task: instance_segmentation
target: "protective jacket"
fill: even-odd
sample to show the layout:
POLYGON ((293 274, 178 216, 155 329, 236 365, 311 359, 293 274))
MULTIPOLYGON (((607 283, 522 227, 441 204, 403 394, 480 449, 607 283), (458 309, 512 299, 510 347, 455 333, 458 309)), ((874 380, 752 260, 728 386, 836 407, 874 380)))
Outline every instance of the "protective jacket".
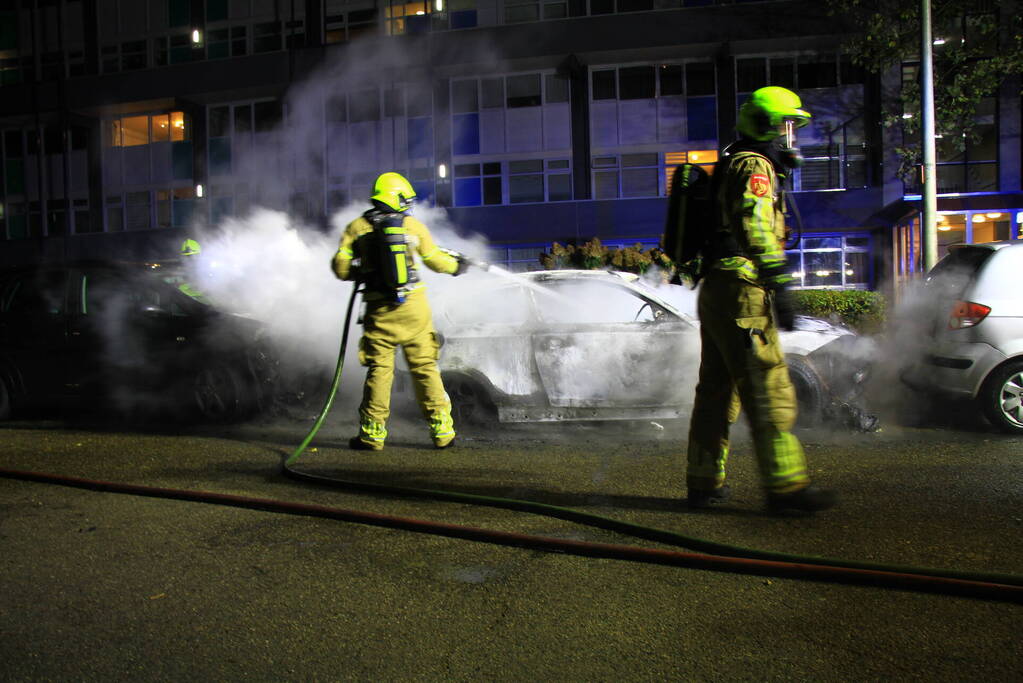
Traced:
POLYGON ((731 271, 750 283, 771 286, 782 284, 792 279, 783 269, 786 262, 784 250, 785 235, 784 206, 784 194, 775 162, 770 157, 772 150, 769 144, 745 142, 730 146, 714 171, 717 203, 719 213, 714 237, 711 241, 714 252, 708 269, 731 271))
POLYGON ((342 280, 365 280, 368 286, 363 299, 368 302, 390 299, 390 293, 382 289, 372 274, 381 268, 382 264, 376 263, 377 257, 375 248, 370 246, 368 238, 374 231, 374 223, 380 220, 399 221, 405 231, 407 244, 410 250, 408 264, 410 272, 406 291, 411 292, 426 287, 418 278, 415 260, 411 252, 418 254, 424 264, 436 272, 454 274, 458 268, 458 260, 438 248, 426 226, 415 218, 402 213, 386 212, 375 207, 350 223, 343 233, 338 250, 333 259, 333 271, 342 280))

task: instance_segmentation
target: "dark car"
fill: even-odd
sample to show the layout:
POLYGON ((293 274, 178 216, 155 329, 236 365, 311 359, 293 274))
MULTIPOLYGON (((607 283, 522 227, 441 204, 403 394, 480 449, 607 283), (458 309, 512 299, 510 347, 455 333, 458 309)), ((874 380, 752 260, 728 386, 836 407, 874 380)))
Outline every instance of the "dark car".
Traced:
POLYGON ((268 400, 267 365, 273 365, 262 342, 262 325, 256 321, 220 311, 183 293, 169 274, 157 264, 93 262, 26 266, 0 271, 0 419, 22 408, 59 405, 84 406, 100 405, 133 413, 142 411, 214 421, 240 419, 258 410, 268 400))

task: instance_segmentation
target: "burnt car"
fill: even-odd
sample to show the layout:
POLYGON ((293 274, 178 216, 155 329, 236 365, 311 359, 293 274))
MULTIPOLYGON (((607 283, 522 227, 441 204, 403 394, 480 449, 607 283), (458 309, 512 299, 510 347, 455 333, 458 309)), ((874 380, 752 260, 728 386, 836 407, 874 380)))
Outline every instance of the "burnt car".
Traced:
MULTIPOLYGON (((534 422, 571 420, 668 419, 688 415, 699 365, 699 322, 670 303, 661 288, 650 287, 633 273, 561 270, 531 272, 473 281, 479 286, 447 289, 432 296, 436 324, 444 340, 439 365, 458 421, 534 422)), ((864 418, 868 423, 849 425, 870 430, 877 423, 854 405, 867 379, 873 342, 823 320, 799 317, 796 331, 780 332, 804 423, 832 417, 851 422, 864 418)))
POLYGON ((270 393, 266 367, 273 362, 262 340, 262 325, 254 320, 220 311, 185 294, 158 264, 99 262, 80 262, 71 264, 23 266, 0 271, 0 418, 9 417, 13 411, 43 406, 84 407, 99 405, 135 414, 141 411, 212 421, 237 420, 252 414, 264 405, 270 393))

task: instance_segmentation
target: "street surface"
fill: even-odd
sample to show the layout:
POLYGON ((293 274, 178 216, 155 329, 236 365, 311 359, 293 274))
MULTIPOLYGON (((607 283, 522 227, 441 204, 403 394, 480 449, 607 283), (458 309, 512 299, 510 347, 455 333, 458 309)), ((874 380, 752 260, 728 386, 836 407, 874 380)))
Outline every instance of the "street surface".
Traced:
MULTIPOLYGON (((1023 605, 886 589, 754 576, 556 554, 321 519, 0 479, 0 681, 338 681, 668 681, 1023 681, 1023 605)), ((730 473, 734 501, 711 512, 689 513, 683 503, 684 422, 461 429, 457 448, 433 451, 423 423, 395 421, 384 453, 352 452, 343 447, 356 428, 352 406, 338 406, 298 468, 331 477, 535 500, 746 547, 896 564, 1023 573, 1023 439, 995 433, 969 413, 953 409, 922 424, 888 420, 878 435, 800 429, 814 478, 841 493, 840 506, 811 518, 766 515, 745 428, 737 427, 730 473)), ((534 514, 425 499, 372 495, 304 484, 281 476, 281 461, 303 438, 311 420, 175 430, 110 423, 25 420, 0 425, 0 467, 301 502, 544 536, 668 548, 662 545, 534 514)))

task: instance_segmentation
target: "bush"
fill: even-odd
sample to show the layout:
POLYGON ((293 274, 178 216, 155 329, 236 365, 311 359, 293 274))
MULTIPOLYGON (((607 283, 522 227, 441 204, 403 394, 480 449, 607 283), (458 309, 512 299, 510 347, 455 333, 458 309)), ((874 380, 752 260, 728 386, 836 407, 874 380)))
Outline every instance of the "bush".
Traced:
POLYGON ((877 292, 858 290, 798 290, 794 292, 797 309, 800 313, 840 323, 862 333, 871 334, 880 332, 884 325, 886 316, 886 301, 884 296, 877 292))
POLYGON ((671 270, 671 262, 660 249, 654 248, 644 250, 642 245, 638 243, 630 247, 609 249, 595 238, 580 246, 553 244, 550 253, 541 253, 539 259, 542 266, 547 270, 562 269, 588 269, 593 270, 610 269, 640 274, 644 274, 653 264, 666 271, 671 270))

